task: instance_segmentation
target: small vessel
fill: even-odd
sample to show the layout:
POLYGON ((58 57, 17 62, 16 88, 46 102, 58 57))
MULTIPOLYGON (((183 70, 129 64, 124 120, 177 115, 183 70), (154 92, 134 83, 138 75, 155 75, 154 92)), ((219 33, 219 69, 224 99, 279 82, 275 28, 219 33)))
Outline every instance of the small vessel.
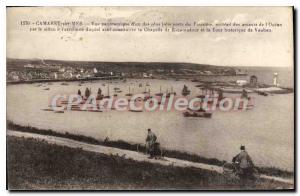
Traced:
POLYGON ((171 94, 171 93, 168 92, 168 88, 166 91, 166 98, 169 98, 171 94))
POLYGON ((131 110, 133 109, 129 110, 131 112, 143 112, 143 110, 131 110))
POLYGON ((53 109, 49 108, 44 108, 46 109, 42 109, 40 110, 47 111, 55 111, 53 109))
POLYGON ((119 89, 121 88, 116 87, 114 89, 115 93, 120 93, 123 92, 119 89))
POLYGON ((199 98, 204 99, 206 95, 201 94, 203 95, 198 95, 195 97, 199 98))
POLYGON ((58 111, 54 111, 54 113, 64 113, 64 110, 56 110, 58 111))
POLYGON ((148 94, 144 97, 144 101, 148 101, 147 100, 152 98, 152 97, 150 93, 150 89, 148 89, 148 94))
POLYGON ((100 110, 95 110, 91 109, 93 110, 87 110, 85 111, 92 112, 103 112, 100 110))
POLYGON ((109 84, 108 82, 107 89, 107 95, 102 98, 110 98, 109 91, 109 84))
POLYGON ((184 115, 182 116, 187 117, 197 117, 206 118, 210 118, 212 117, 212 113, 201 110, 197 111, 195 111, 188 110, 182 114, 184 115))
POLYGON ((268 96, 268 93, 261 91, 257 91, 258 95, 264 96, 268 96))
POLYGON ((190 93, 190 91, 186 85, 185 84, 182 91, 182 95, 185 96, 189 95, 190 93))
POLYGON ((45 88, 42 90, 50 90, 50 88, 45 88))
MULTIPOLYGON (((173 95, 171 94, 176 95, 176 93, 173 89, 173 86, 171 86, 171 90, 169 94, 169 95, 173 95)), ((167 96, 168 98, 168 95, 167 96)))
POLYGON ((148 92, 146 90, 146 85, 143 93, 143 94, 147 94, 148 92))
POLYGON ((66 85, 64 86, 70 85, 68 83, 64 82, 62 82, 61 85, 66 85))
POLYGON ((160 92, 155 94, 157 96, 162 96, 163 94, 161 91, 161 85, 160 87, 160 92))
POLYGON ((130 92, 131 90, 129 85, 129 93, 125 94, 125 96, 132 96, 132 93, 130 92))

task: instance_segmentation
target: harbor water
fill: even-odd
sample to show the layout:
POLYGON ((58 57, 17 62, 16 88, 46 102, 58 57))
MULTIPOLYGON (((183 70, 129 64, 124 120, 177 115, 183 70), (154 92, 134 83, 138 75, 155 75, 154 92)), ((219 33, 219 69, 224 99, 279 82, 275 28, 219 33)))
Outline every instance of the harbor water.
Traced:
MULTIPOLYGON (((272 166, 293 171, 294 167, 294 115, 293 94, 286 94, 263 96, 252 94, 255 106, 253 109, 244 111, 215 111, 211 119, 201 118, 185 118, 180 111, 142 112, 132 112, 108 111, 99 113, 89 112, 67 111, 62 114, 41 110, 47 108, 52 97, 58 94, 75 94, 79 88, 83 93, 86 87, 91 88, 94 95, 100 87, 103 93, 107 94, 107 88, 109 84, 110 95, 114 95, 113 88, 118 87, 123 91, 117 96, 124 96, 131 88, 131 94, 140 93, 150 88, 152 93, 158 93, 161 87, 162 92, 173 90, 180 94, 184 84, 192 91, 191 97, 201 94, 201 90, 195 87, 196 83, 185 80, 176 81, 172 80, 137 80, 133 79, 125 81, 98 81, 90 82, 79 85, 79 82, 71 82, 63 86, 60 82, 39 85, 35 84, 7 85, 7 119, 17 124, 26 125, 46 129, 50 129, 60 132, 67 132, 89 136, 99 139, 122 140, 134 143, 144 143, 148 128, 152 128, 163 148, 182 151, 210 158, 216 158, 222 160, 231 161, 232 157, 239 152, 239 146, 244 144, 257 166, 272 166), (47 87, 51 90, 43 90, 47 87), (139 87, 140 82, 143 86, 139 87), (148 82, 149 86, 144 85, 148 82)), ((224 94, 228 97, 237 95, 224 94)))

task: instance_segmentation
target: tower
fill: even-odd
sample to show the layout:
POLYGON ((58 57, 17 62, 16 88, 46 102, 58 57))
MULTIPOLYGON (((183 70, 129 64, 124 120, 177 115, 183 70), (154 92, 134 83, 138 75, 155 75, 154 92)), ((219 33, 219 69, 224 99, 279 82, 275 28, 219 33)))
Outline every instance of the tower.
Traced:
POLYGON ((278 86, 278 74, 276 71, 274 74, 273 80, 273 84, 274 86, 278 86))

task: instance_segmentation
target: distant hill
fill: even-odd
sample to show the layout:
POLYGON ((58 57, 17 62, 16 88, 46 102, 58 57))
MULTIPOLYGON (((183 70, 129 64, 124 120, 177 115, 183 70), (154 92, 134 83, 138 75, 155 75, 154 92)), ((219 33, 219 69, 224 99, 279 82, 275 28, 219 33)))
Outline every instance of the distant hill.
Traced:
POLYGON ((44 65, 53 66, 57 65, 66 66, 70 66, 78 68, 89 67, 94 67, 100 70, 111 71, 122 71, 126 72, 135 71, 139 72, 143 71, 160 69, 167 70, 189 69, 194 70, 211 70, 209 71, 224 69, 230 69, 230 67, 221 66, 217 66, 204 64, 186 63, 171 62, 165 63, 167 62, 110 62, 88 61, 72 61, 52 60, 30 59, 13 59, 7 58, 7 69, 14 69, 23 68, 26 64, 39 65, 44 65))

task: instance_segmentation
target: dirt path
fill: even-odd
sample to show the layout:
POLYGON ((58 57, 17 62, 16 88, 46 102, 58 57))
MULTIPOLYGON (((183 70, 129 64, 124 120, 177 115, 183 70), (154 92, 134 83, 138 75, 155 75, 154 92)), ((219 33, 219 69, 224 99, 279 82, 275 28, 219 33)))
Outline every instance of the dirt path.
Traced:
MULTIPOLYGON (((192 167, 199 168, 216 172, 223 173, 222 167, 218 166, 200 163, 193 162, 172 158, 164 157, 164 160, 158 159, 149 159, 147 155, 138 152, 127 150, 117 148, 98 145, 89 144, 65 138, 52 136, 42 135, 32 133, 20 132, 16 131, 8 130, 6 135, 12 136, 28 138, 34 138, 39 140, 43 140, 51 144, 57 144, 55 145, 65 146, 73 148, 81 148, 82 150, 99 153, 110 155, 121 156, 124 158, 131 159, 138 161, 142 161, 159 164, 167 166, 188 167, 192 167)), ((277 177, 271 176, 261 175, 261 178, 277 181, 290 184, 294 184, 293 179, 288 179, 277 177)))

